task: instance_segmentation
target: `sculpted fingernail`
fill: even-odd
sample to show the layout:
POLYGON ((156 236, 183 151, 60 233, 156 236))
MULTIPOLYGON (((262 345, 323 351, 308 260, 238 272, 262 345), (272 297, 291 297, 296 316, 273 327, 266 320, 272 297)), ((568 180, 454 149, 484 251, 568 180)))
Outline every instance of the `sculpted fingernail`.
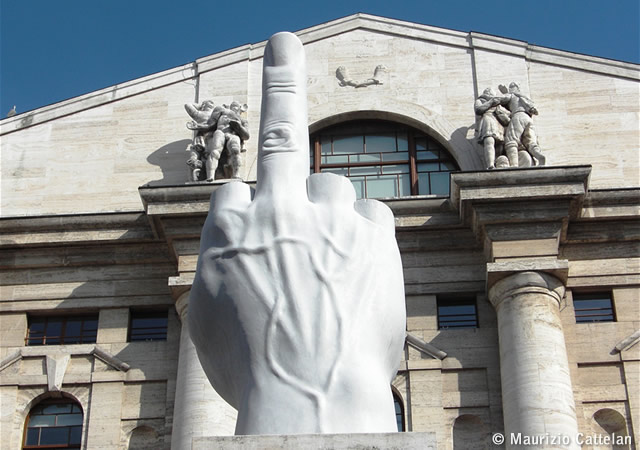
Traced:
POLYGON ((294 34, 286 32, 282 32, 274 35, 270 38, 265 51, 265 66, 284 66, 292 64, 298 64, 303 54, 303 49, 302 44, 298 38, 294 34))

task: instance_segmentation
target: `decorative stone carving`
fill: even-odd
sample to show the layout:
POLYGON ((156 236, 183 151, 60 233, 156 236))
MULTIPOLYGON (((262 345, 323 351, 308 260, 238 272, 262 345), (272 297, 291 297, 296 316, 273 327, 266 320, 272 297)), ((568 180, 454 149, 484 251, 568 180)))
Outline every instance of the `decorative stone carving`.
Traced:
POLYGON ((46 355, 45 361, 46 359, 47 382, 49 391, 60 391, 65 373, 70 359, 70 354, 53 354, 51 355, 46 355))
POLYGON ((185 104, 185 109, 193 120, 187 123, 187 128, 196 132, 193 141, 187 149, 190 153, 190 157, 186 164, 191 168, 191 181, 211 180, 223 178, 239 178, 239 172, 242 163, 240 154, 244 151, 243 142, 249 139, 248 122, 240 115, 247 110, 247 105, 241 105, 235 101, 228 105, 214 106, 213 101, 207 100, 199 104, 191 103, 185 104), (201 171, 204 166, 205 172, 201 171))
POLYGON ((528 167, 534 165, 544 166, 547 160, 539 148, 533 123, 532 116, 539 114, 534 104, 530 99, 521 93, 518 83, 512 82, 509 86, 508 90, 502 85, 499 86, 501 92, 506 95, 501 99, 501 104, 506 106, 512 114, 505 134, 504 148, 511 167, 528 167))
POLYGON ((475 101, 474 108, 477 118, 477 140, 483 147, 483 157, 486 169, 517 167, 545 166, 546 160, 538 144, 532 117, 538 113, 533 101, 521 93, 517 83, 512 82, 508 89, 502 85, 498 86, 503 96, 496 96, 491 88, 485 89, 480 97, 475 101))
POLYGON ((504 133, 505 127, 509 122, 510 116, 509 112, 500 106, 501 98, 497 97, 491 88, 486 88, 483 93, 476 101, 474 105, 475 112, 478 117, 477 134, 477 141, 483 145, 483 156, 486 169, 494 169, 496 165, 495 161, 503 152, 504 133))
POLYGON ((348 179, 328 173, 309 175, 309 160, 304 47, 294 34, 278 33, 270 39, 264 51, 263 86, 256 192, 254 197, 248 185, 238 181, 227 182, 212 194, 209 214, 202 230, 200 256, 190 296, 188 317, 191 335, 206 374, 217 392, 239 411, 235 434, 365 433, 397 431, 390 384, 402 358, 406 321, 403 274, 392 212, 387 206, 374 200, 356 200, 354 189, 348 179))
POLYGON ((382 74, 387 71, 387 67, 383 65, 379 65, 375 67, 373 77, 369 78, 363 82, 359 82, 351 78, 346 67, 342 66, 338 67, 336 71, 336 77, 338 78, 340 86, 351 86, 356 88, 365 87, 372 85, 384 84, 381 80, 382 74))

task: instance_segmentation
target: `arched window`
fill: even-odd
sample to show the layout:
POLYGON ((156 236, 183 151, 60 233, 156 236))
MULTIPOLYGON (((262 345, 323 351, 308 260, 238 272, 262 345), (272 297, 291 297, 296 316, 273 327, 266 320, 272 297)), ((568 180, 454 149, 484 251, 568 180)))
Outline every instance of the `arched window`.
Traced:
POLYGON ((23 449, 45 448, 50 449, 66 449, 81 448, 83 414, 80 405, 68 399, 43 400, 32 408, 27 418, 26 422, 23 449))
POLYGON ((352 182, 358 198, 376 198, 431 194, 441 196, 449 196, 449 173, 460 169, 443 146, 423 132, 399 123, 379 120, 359 120, 345 122, 322 129, 311 136, 311 172, 331 172, 349 177, 352 182))
POLYGON ((393 395, 395 411, 397 427, 397 431, 401 432, 405 431, 405 425, 404 408, 402 400, 396 392, 393 392, 393 395))

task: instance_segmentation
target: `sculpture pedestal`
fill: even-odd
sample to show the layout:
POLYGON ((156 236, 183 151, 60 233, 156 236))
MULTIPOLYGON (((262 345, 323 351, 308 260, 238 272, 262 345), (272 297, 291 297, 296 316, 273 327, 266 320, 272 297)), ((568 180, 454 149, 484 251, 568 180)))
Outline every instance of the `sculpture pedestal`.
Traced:
POLYGON ((265 449, 282 449, 286 450, 315 449, 340 450, 374 448, 382 450, 387 449, 420 450, 437 449, 435 433, 419 432, 401 432, 397 433, 389 433, 335 434, 285 435, 255 435, 198 437, 193 439, 191 450, 208 450, 212 448, 223 448, 228 450, 265 449))

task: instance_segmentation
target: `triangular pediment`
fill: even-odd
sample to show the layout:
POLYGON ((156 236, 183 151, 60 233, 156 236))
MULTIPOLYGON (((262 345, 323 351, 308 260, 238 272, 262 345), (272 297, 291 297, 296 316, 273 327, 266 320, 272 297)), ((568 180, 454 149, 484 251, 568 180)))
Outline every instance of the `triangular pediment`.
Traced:
MULTIPOLYGON (((541 47, 522 41, 479 33, 458 31, 361 13, 351 15, 294 32, 305 45, 358 31, 375 34, 380 34, 413 41, 417 40, 439 45, 469 49, 478 49, 498 53, 515 55, 531 61, 551 64, 633 79, 640 79, 638 65, 541 47)), ((0 121, 0 135, 41 123, 140 94, 172 84, 184 82, 188 78, 194 78, 205 72, 216 70, 234 64, 261 59, 267 40, 241 46, 200 58, 194 62, 109 87, 8 118, 0 121)))
POLYGON ((122 372, 127 372, 130 366, 96 345, 81 345, 60 346, 56 348, 46 347, 29 347, 23 348, 5 357, 0 363, 0 373, 25 358, 40 358, 44 359, 46 371, 45 372, 49 391, 60 391, 71 357, 83 356, 87 356, 95 358, 101 361, 110 369, 122 372))

